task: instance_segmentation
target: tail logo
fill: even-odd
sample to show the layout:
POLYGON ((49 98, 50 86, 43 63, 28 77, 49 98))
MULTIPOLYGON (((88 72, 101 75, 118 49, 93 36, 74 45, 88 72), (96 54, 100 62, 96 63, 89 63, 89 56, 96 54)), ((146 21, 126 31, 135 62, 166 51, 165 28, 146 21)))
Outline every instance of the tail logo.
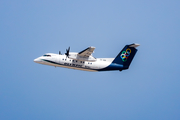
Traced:
POLYGON ((131 49, 129 48, 127 48, 126 51, 123 51, 120 56, 123 62, 126 62, 131 52, 131 49))

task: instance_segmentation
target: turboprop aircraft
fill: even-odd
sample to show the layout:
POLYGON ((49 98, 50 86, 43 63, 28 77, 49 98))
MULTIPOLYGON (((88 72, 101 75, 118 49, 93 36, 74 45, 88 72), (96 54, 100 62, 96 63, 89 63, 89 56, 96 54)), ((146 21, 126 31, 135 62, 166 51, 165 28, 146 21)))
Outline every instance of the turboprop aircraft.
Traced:
POLYGON ((126 45, 115 58, 96 58, 92 56, 93 50, 94 52, 95 47, 89 47, 86 49, 78 53, 74 52, 70 52, 70 46, 67 50, 66 48, 66 53, 62 55, 60 51, 59 50, 59 54, 49 53, 35 59, 34 58, 34 62, 42 64, 47 65, 58 67, 62 67, 67 68, 80 70, 89 71, 105 71, 118 70, 120 71, 128 69, 137 51, 136 47, 140 46, 139 45, 134 43, 135 44, 126 45))

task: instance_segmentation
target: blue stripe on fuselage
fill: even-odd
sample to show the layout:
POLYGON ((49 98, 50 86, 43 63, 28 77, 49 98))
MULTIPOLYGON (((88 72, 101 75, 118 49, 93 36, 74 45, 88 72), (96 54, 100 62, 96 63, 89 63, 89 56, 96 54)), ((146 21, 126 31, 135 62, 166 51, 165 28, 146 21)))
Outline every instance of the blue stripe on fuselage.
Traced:
POLYGON ((83 69, 90 70, 99 71, 96 69, 86 68, 86 66, 84 67, 82 67, 82 65, 75 64, 69 63, 65 63, 63 64, 52 61, 44 59, 40 59, 46 62, 51 63, 57 65, 66 66, 67 68, 67 66, 75 69, 76 68, 82 68, 83 69))
POLYGON ((114 63, 111 63, 110 65, 102 69, 97 70, 100 71, 104 71, 117 70, 123 70, 123 65, 114 63))

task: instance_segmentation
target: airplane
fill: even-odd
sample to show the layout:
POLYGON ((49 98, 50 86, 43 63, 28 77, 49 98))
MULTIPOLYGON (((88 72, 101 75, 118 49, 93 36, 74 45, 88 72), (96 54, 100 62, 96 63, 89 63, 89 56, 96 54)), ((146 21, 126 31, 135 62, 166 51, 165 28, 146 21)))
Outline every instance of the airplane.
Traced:
POLYGON ((139 45, 139 44, 132 43, 134 44, 126 45, 115 58, 97 58, 93 57, 92 53, 94 52, 95 48, 96 47, 89 47, 86 49, 78 53, 76 52, 70 52, 70 46, 67 50, 66 48, 66 53, 62 55, 60 51, 59 50, 59 54, 49 53, 47 53, 44 55, 33 60, 36 63, 53 66, 57 67, 61 67, 73 69, 88 71, 93 71, 91 72, 100 71, 107 71, 118 70, 120 71, 128 69, 137 51, 136 47, 140 46, 139 45))

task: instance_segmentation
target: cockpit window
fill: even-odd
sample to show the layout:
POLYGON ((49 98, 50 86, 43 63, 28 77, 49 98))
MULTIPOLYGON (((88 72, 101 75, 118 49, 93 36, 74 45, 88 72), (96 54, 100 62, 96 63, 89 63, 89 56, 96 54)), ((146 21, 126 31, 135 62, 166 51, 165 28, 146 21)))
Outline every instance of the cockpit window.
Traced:
POLYGON ((42 55, 46 57, 51 57, 51 55, 42 55))

